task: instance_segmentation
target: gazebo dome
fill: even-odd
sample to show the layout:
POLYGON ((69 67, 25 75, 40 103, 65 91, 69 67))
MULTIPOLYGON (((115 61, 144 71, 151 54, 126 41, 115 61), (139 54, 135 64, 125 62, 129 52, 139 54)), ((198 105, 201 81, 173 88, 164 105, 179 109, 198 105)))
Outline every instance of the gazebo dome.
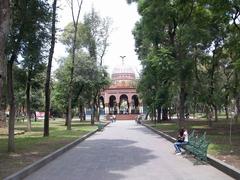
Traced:
POLYGON ((122 67, 115 67, 113 70, 113 74, 124 74, 122 73, 131 74, 135 74, 132 68, 130 67, 120 66, 122 67))
POLYGON ((120 65, 122 66, 118 66, 114 68, 113 69, 112 76, 112 80, 135 80, 135 74, 134 70, 130 67, 125 65, 125 64, 120 65))
POLYGON ((113 67, 112 78, 112 83, 110 87, 113 88, 135 88, 136 84, 135 80, 136 80, 135 76, 135 72, 134 71, 131 67, 127 66, 124 64, 118 66, 114 68, 113 67))

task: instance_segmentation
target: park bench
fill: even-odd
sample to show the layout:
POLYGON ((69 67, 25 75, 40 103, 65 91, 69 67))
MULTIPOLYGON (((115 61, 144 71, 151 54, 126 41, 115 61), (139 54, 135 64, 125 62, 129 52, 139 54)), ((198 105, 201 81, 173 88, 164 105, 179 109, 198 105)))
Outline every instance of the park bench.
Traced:
POLYGON ((206 139, 206 132, 205 132, 201 135, 200 136, 196 136, 194 129, 191 134, 190 134, 188 139, 188 143, 185 147, 186 150, 192 154, 199 160, 207 161, 207 151, 209 143, 206 139))

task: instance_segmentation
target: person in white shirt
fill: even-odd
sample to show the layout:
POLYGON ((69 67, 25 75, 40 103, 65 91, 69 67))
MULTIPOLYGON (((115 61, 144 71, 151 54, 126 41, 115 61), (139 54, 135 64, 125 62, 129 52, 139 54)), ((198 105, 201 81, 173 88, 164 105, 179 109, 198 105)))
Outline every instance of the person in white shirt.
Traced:
POLYGON ((181 148, 182 146, 187 144, 188 142, 188 133, 186 129, 184 128, 182 128, 179 132, 178 138, 177 140, 174 144, 174 146, 176 150, 176 155, 180 155, 181 153, 181 148))
POLYGON ((111 116, 113 117, 113 122, 116 122, 116 115, 111 116))

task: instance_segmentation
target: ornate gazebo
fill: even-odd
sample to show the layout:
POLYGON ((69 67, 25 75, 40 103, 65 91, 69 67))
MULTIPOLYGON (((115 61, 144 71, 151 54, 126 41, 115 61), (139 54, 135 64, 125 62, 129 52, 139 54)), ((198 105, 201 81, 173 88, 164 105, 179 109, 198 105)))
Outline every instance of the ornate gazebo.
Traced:
POLYGON ((127 66, 123 63, 122 64, 122 65, 114 68, 112 73, 111 78, 112 81, 110 86, 103 91, 101 93, 100 102, 101 109, 104 110, 105 114, 127 115, 132 114, 138 114, 143 112, 143 108, 142 103, 136 91, 136 77, 134 72, 132 68, 127 66))

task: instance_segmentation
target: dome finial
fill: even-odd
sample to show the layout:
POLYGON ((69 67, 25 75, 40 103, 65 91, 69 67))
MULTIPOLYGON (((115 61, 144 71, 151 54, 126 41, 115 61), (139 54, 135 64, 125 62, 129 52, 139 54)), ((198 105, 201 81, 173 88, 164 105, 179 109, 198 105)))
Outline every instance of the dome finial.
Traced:
POLYGON ((122 65, 124 65, 124 58, 127 56, 120 56, 122 59, 122 65))

